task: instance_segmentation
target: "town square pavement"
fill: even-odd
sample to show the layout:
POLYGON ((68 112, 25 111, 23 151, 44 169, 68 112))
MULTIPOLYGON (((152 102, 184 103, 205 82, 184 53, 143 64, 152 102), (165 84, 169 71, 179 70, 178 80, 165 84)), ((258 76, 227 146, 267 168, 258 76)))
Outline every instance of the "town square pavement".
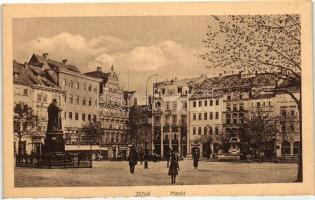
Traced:
MULTIPOLYGON (((158 185, 170 185, 170 178, 167 174, 168 170, 166 161, 156 162, 149 162, 149 169, 144 169, 144 165, 139 162, 136 166, 135 174, 130 174, 129 169, 128 162, 124 161, 93 161, 93 168, 89 168, 49 169, 23 168, 15 168, 15 187, 59 187, 63 186, 67 187, 82 186, 128 186, 135 185, 139 186, 158 185)), ((291 163, 249 163, 227 162, 216 162, 200 161, 198 169, 194 169, 192 165, 192 160, 179 161, 180 169, 179 175, 177 178, 177 185, 219 184, 234 184, 257 183, 278 183, 293 182, 296 177, 297 164, 291 163)))

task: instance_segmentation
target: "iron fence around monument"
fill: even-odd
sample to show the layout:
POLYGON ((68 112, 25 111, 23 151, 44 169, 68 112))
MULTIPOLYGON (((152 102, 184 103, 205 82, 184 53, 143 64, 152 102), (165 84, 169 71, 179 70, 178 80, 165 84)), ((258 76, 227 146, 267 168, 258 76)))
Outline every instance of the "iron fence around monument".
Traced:
POLYGON ((59 152, 61 153, 53 152, 55 153, 51 153, 43 154, 39 156, 28 155, 24 155, 16 156, 15 165, 17 167, 43 168, 55 169, 58 168, 91 168, 92 166, 92 154, 83 152, 77 153, 59 152))

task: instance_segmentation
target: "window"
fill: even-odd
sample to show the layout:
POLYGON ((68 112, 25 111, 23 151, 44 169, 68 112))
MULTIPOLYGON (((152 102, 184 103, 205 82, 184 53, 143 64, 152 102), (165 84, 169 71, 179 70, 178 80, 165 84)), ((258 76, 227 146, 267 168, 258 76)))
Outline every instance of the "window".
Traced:
POLYGON ((193 127, 193 135, 196 135, 196 127, 193 127))
POLYGON ((239 98, 242 99, 242 94, 240 94, 239 98))
POLYGON ((88 121, 91 121, 91 114, 88 114, 88 121))
POLYGON ((198 103, 199 105, 197 106, 202 107, 202 101, 199 101, 198 103))
POLYGON ((68 101, 67 100, 67 97, 65 93, 64 95, 64 102, 68 101))
POLYGON ((173 102, 173 107, 175 111, 177 108, 177 102, 175 102, 177 101, 173 102))
POLYGON ((79 82, 77 80, 75 83, 75 88, 79 89, 79 82))
POLYGON ((209 126, 209 134, 212 135, 213 134, 213 130, 211 126, 209 126))
POLYGON ((41 96, 42 98, 41 94, 38 94, 38 99, 37 97, 38 101, 41 101, 42 100, 41 96))
POLYGON ((183 108, 187 108, 187 102, 185 100, 183 103, 183 108))
POLYGON ((281 113, 282 116, 285 117, 286 117, 286 111, 284 110, 282 110, 281 113))
POLYGON ((88 91, 91 91, 91 87, 93 86, 89 85, 88 87, 88 91))
POLYGON ((73 81, 71 79, 69 82, 69 87, 73 88, 73 81))
POLYGON ((167 114, 165 117, 165 124, 168 125, 169 125, 169 116, 167 114))
POLYGON ((298 155, 299 154, 299 150, 300 142, 297 141, 293 143, 293 154, 298 155))
POLYGON ((95 86, 94 91, 96 94, 97 92, 97 86, 95 86))
POLYGON ((237 105, 235 104, 233 104, 233 111, 237 111, 237 105))
POLYGON ((196 103, 197 105, 196 101, 193 101, 193 107, 196 107, 196 103))
POLYGON ((219 129, 216 125, 215 130, 215 134, 218 135, 219 133, 219 129))
POLYGON ((265 107, 265 102, 263 102, 263 107, 265 107))
POLYGON ((79 118, 79 114, 77 113, 75 113, 75 120, 78 120, 79 118))
POLYGON ((42 101, 45 102, 47 102, 47 95, 45 93, 42 97, 42 101))
POLYGON ((207 100, 204 101, 204 106, 207 106, 207 100))
POLYGON ((24 89, 23 94, 24 96, 28 96, 28 89, 24 89))
POLYGON ((268 104, 269 102, 269 106, 271 106, 271 102, 269 100, 268 104))
POLYGON ((90 106, 92 105, 91 100, 91 98, 89 98, 88 103, 89 107, 90 106))
POLYGON ((196 113, 193 113, 193 120, 196 120, 196 113))
POLYGON ((67 115, 66 111, 65 113, 64 111, 64 119, 68 118, 66 117, 67 115))
POLYGON ((208 134, 207 133, 207 127, 204 127, 204 135, 208 134))
POLYGON ((69 96, 69 103, 73 103, 73 97, 70 93, 69 96))
POLYGON ((63 85, 65 88, 66 84, 66 79, 63 79, 63 85))
POLYGON ((227 111, 231 111, 231 108, 229 104, 227 104, 226 109, 227 111))
POLYGON ((216 105, 219 105, 219 99, 216 99, 216 105))
POLYGON ((257 102, 256 106, 257 104, 257 108, 258 107, 262 106, 260 104, 260 102, 257 102))
POLYGON ((198 135, 201 135, 202 131, 202 128, 200 127, 198 127, 198 135))
POLYGON ((226 124, 230 124, 231 123, 231 119, 230 118, 226 118, 226 124))
POLYGON ((76 96, 76 104, 79 104, 79 96, 76 96))
POLYGON ((219 119, 219 113, 217 111, 215 114, 215 119, 219 119))
POLYGON ((87 84, 83 83, 83 89, 86 90, 86 85, 87 84))
POLYGON ((202 120, 202 113, 199 113, 198 116, 198 120, 202 120))
POLYGON ((96 98, 95 101, 95 106, 98 106, 98 102, 96 98))
POLYGON ((237 119, 235 118, 233 118, 233 124, 237 124, 237 119))
POLYGON ((213 118, 213 112, 210 112, 210 114, 209 119, 212 120, 213 118))
POLYGON ((96 115, 93 115, 93 121, 96 122, 97 120, 97 119, 96 115))
POLYGON ((231 96, 229 95, 227 95, 227 100, 231 100, 231 96))
POLYGON ((295 131, 295 127, 293 123, 291 123, 290 125, 290 129, 293 133, 295 131))
POLYGON ((291 116, 294 116, 295 115, 295 111, 293 109, 291 112, 291 116))
POLYGON ((82 105, 86 105, 86 98, 84 96, 82 100, 82 105))
POLYGON ((207 120, 207 113, 204 113, 204 120, 207 120))
POLYGON ((173 115, 172 118, 172 123, 175 124, 176 124, 177 120, 177 116, 175 115, 173 115))
POLYGON ((73 120, 72 119, 72 112, 69 112, 69 119, 73 120))
POLYGON ((210 102, 210 106, 213 106, 213 100, 211 98, 210 102))
POLYGON ((170 110, 170 102, 166 102, 166 110, 170 110))
POLYGON ((85 121, 86 120, 85 117, 85 113, 82 113, 82 120, 85 121))

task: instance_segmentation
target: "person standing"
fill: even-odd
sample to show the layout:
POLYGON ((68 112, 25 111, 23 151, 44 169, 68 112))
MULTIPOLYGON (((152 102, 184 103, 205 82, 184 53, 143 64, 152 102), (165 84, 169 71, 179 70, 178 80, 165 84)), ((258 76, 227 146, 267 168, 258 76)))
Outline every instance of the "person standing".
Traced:
POLYGON ((176 176, 178 175, 178 171, 180 171, 178 160, 177 156, 176 156, 175 152, 172 151, 171 154, 169 168, 168 175, 172 176, 171 177, 171 182, 172 184, 176 183, 176 176))
POLYGON ((135 166, 137 163, 137 153, 135 149, 133 148, 135 147, 131 147, 131 151, 130 149, 128 160, 129 160, 130 173, 134 174, 135 166))
POLYGON ((200 158, 199 150, 197 149, 195 149, 192 156, 193 156, 193 165, 196 170, 198 168, 199 156, 200 158))

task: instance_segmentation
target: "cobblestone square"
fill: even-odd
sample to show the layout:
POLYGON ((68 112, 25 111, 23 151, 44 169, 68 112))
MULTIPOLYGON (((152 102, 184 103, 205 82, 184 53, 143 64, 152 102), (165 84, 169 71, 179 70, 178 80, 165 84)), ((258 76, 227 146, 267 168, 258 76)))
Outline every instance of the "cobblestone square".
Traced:
MULTIPOLYGON (((136 166, 135 174, 130 174, 129 169, 128 162, 124 161, 119 162, 105 161, 93 161, 93 168, 67 169, 47 169, 25 168, 15 168, 15 187, 74 187, 79 186, 83 187, 96 186, 139 186, 162 185, 170 185, 170 178, 167 174, 168 170, 167 163, 163 161, 155 163, 149 161, 149 169, 144 169, 144 164, 139 162, 136 166)), ((227 162, 210 162, 200 161, 198 169, 194 169, 191 160, 179 161, 180 171, 177 177, 177 185, 197 185, 220 184, 237 184, 260 183, 286 183, 293 182, 296 177, 297 165, 293 163, 249 163, 227 162)))

